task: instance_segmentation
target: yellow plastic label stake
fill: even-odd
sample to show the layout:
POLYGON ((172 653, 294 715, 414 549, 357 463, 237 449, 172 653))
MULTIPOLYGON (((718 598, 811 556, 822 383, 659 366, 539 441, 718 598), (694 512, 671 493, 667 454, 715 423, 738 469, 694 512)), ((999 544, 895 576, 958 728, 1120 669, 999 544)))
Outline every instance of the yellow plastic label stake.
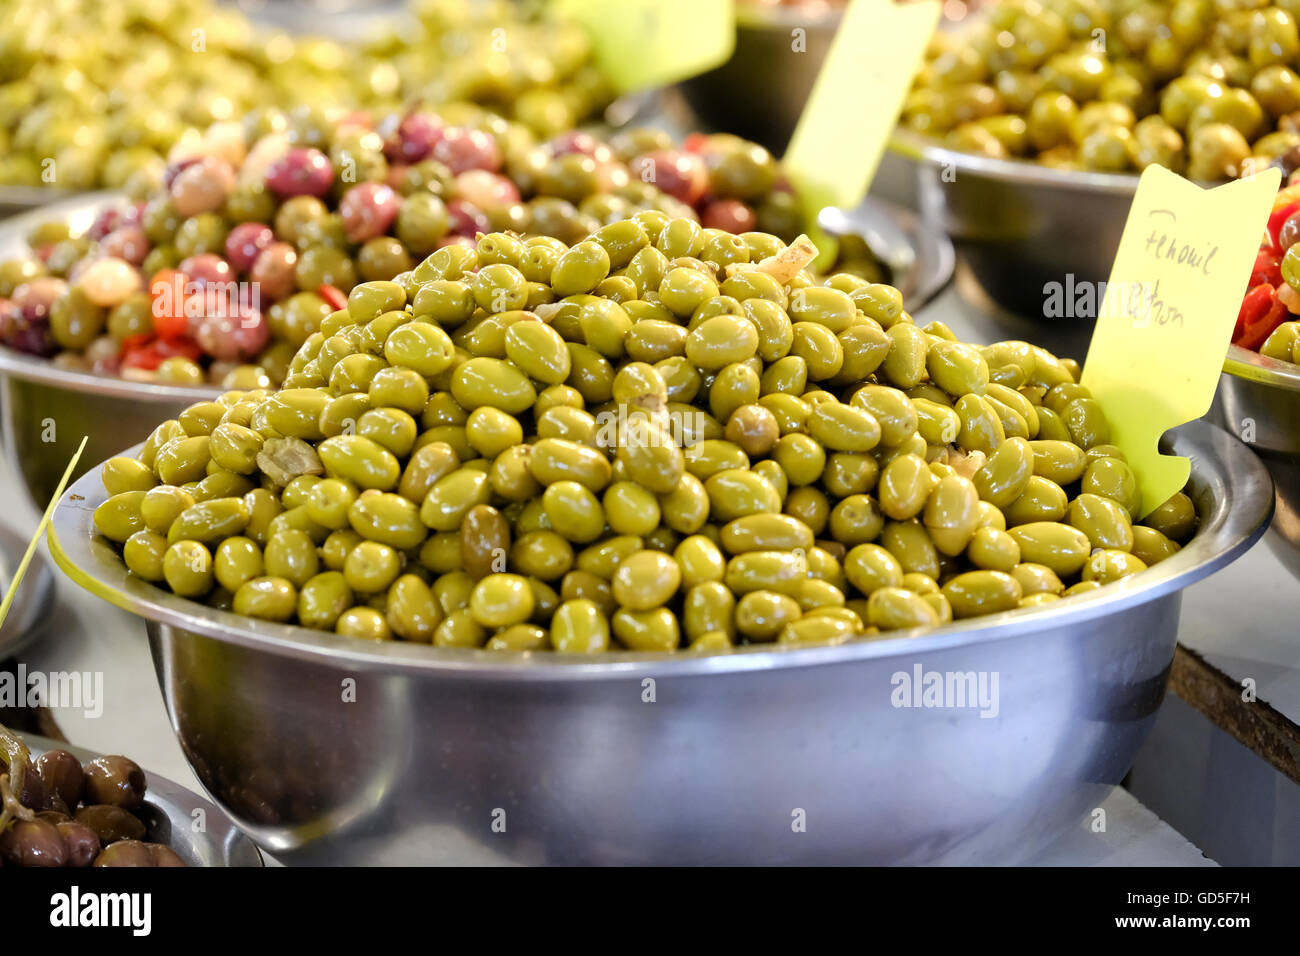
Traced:
POLYGON ((833 206, 848 210, 860 205, 876 172, 887 142, 940 15, 939 0, 899 3, 888 0, 850 0, 787 149, 782 166, 800 195, 809 229, 820 251, 817 267, 824 271, 834 262, 837 244, 817 228, 817 216, 824 207, 833 206))
POLYGON ((84 436, 77 450, 70 461, 44 513, 35 533, 14 573, 0 607, 0 626, 4 622, 28 567, 38 542, 45 531, 53 511, 59 501, 88 441, 88 436, 84 436))
POLYGON ((615 90, 622 93, 671 84, 716 67, 731 57, 735 43, 734 0, 557 0, 558 12, 583 26, 591 40, 596 63, 615 90))
POLYGON ((1105 411, 1114 443, 1123 450, 1137 477, 1142 493, 1142 517, 1184 487, 1191 471, 1187 458, 1159 454, 1157 444, 1163 432, 1200 417, 1210 408, 1232 331, 1280 181, 1280 170, 1272 169, 1207 191, 1162 167, 1150 166, 1142 173, 1104 295, 1081 380, 1105 411))

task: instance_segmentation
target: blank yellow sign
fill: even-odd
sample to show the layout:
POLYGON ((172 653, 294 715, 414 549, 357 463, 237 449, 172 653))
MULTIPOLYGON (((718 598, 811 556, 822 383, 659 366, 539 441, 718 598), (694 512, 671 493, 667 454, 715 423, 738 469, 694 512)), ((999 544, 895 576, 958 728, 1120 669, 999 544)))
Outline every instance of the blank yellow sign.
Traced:
POLYGON ((1081 379, 1105 411, 1111 427, 1112 441, 1124 452, 1140 483, 1143 517, 1184 486, 1191 471, 1187 458, 1159 454, 1156 443, 1165 431, 1202 416, 1209 409, 1219 379, 1225 353, 1280 181, 1280 170, 1272 169, 1207 191, 1163 167, 1151 166, 1142 173, 1108 282, 1081 379))
POLYGON ((619 94, 671 84, 719 66, 731 56, 735 43, 734 0, 557 0, 557 11, 582 25, 590 36, 597 65, 619 94))
MULTIPOLYGON (((828 205, 850 210, 861 203, 875 174, 941 11, 938 0, 900 4, 887 0, 853 0, 846 7, 840 25, 789 144, 782 165, 801 196, 809 224, 815 224, 818 212, 828 205)), ((824 237, 814 236, 822 253, 818 265, 824 269, 829 263, 824 237)))

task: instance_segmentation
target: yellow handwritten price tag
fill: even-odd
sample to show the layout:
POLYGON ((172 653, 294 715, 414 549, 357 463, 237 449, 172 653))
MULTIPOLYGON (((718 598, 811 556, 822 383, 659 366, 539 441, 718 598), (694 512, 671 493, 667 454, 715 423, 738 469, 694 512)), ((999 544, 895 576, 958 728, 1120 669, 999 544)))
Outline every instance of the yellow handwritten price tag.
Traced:
POLYGON ((1142 173, 1107 285, 1081 379, 1104 410, 1111 426, 1112 442, 1124 451, 1142 490, 1142 517, 1185 486, 1191 467, 1186 458, 1159 454, 1156 443, 1165 431, 1200 417, 1209 409, 1219 379, 1224 356, 1280 181, 1280 170, 1272 169, 1207 191, 1162 167, 1150 166, 1142 173))
POLYGON ((591 38, 596 63, 618 93, 668 85, 717 67, 730 57, 735 45, 735 26, 733 0, 558 0, 557 11, 583 26, 591 38))
POLYGON ((817 216, 826 205, 850 210, 861 203, 880 163, 888 139, 939 18, 939 0, 901 4, 886 0, 853 0, 846 6, 840 25, 802 113, 783 160, 784 169, 801 196, 810 234, 821 251, 817 266, 825 270, 834 259, 834 243, 816 228, 817 216))

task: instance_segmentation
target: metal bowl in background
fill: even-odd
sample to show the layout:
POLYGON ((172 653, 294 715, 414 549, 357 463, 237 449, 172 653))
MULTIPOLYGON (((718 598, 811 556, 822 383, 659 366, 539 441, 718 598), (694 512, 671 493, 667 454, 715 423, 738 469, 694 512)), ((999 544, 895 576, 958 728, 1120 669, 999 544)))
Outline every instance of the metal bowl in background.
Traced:
MULTIPOLYGON (((44 511, 83 435, 89 437, 77 476, 121 447, 143 440, 161 422, 176 415, 188 405, 221 393, 213 388, 145 383, 58 368, 48 360, 0 347, 0 430, 5 456, 20 475, 37 511, 44 511)), ((89 227, 102 207, 122 199, 116 192, 98 192, 71 198, 0 222, 0 261, 30 253, 24 238, 33 225, 62 218, 81 231, 89 227)))
POLYGON ((58 505, 49 538, 55 562, 81 586, 144 618, 167 710, 186 756, 208 791, 252 838, 286 863, 427 863, 452 844, 461 863, 1009 863, 1029 858, 1096 807, 1127 772, 1162 700, 1176 641, 1182 589, 1242 555, 1261 535, 1272 510, 1271 482, 1263 465, 1234 438, 1202 421, 1176 431, 1172 451, 1192 458, 1191 494, 1202 521, 1196 536, 1180 552, 1140 576, 1032 611, 1015 611, 948 625, 918 636, 818 647, 754 646, 719 655, 631 653, 510 655, 391 642, 377 644, 241 617, 176 597, 129 574, 112 546, 94 532, 91 514, 105 494, 96 477, 83 478, 58 505), (897 707, 898 682, 919 670, 999 682, 983 718, 975 708, 897 707))
POLYGON ((1267 466, 1276 487, 1276 506, 1274 518, 1266 540, 1277 557, 1296 577, 1300 579, 1300 366, 1272 359, 1234 345, 1230 347, 1211 414, 1224 428, 1247 441, 1267 466))
MULTIPOLYGON (((48 628, 56 594, 54 576, 39 548, 33 555, 7 615, 0 627, 0 661, 13 656, 45 633, 48 628)), ((6 527, 0 527, 0 594, 7 592, 29 542, 6 527)))
POLYGON ((1026 161, 994 159, 946 149, 915 133, 900 129, 891 137, 890 150, 915 165, 922 218, 949 234, 982 287, 994 301, 1025 317, 1051 321, 1044 313, 1047 283, 1097 283, 1107 281, 1138 182, 1138 175, 1058 170, 1026 161))
POLYGON ((43 187, 8 185, 0 185, 0 220, 17 215, 72 197, 75 193, 52 187, 43 187))
POLYGON ((127 442, 141 442, 160 423, 176 416, 191 403, 219 396, 220 389, 146 383, 61 369, 44 359, 21 355, 0 346, 0 430, 5 456, 19 474, 36 510, 43 511, 84 435, 89 439, 75 474, 79 477, 127 442))
POLYGON ((881 200, 868 198, 859 207, 848 211, 828 207, 819 215, 819 224, 829 233, 836 236, 857 235, 863 238, 873 254, 888 270, 890 282, 903 294, 905 308, 911 313, 919 310, 944 288, 953 276, 956 261, 953 246, 946 236, 929 227, 917 216, 906 209, 881 200))
MULTIPOLYGON (((167 844, 190 866, 227 867, 262 867, 264 863, 257 847, 235 827, 221 810, 211 802, 174 782, 145 770, 146 790, 144 807, 136 812, 147 827, 145 841, 167 844), (203 830, 195 830, 197 810, 202 810, 203 830)), ((49 750, 61 749, 70 753, 84 764, 103 755, 86 749, 33 734, 20 733, 21 738, 34 759, 49 750)))
POLYGON ((739 0, 736 4, 736 44, 731 58, 721 66, 682 82, 680 87, 689 105, 705 124, 758 142, 780 156, 788 143, 840 23, 842 10, 821 5, 810 6, 757 4, 739 0), (796 31, 801 31, 802 49, 796 49, 796 31))
MULTIPOLYGON (((778 157, 784 153, 842 18, 842 5, 819 2, 780 4, 739 0, 736 5, 736 40, 733 55, 723 65, 678 84, 683 96, 702 125, 757 141, 778 157)), ((885 152, 870 188, 872 194, 909 209, 920 208, 914 165, 895 153, 885 152)), ((939 29, 950 28, 965 18, 973 4, 952 0, 944 5, 939 29)), ((875 108, 869 98, 863 99, 863 109, 875 108)))

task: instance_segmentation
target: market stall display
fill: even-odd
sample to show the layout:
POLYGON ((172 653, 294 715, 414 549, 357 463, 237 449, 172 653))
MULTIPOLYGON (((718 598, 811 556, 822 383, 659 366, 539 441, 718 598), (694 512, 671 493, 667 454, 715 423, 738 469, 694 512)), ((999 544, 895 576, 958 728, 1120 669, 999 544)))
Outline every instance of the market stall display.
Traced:
MULTIPOLYGON (((377 33, 321 9, 317 32, 282 31, 210 0, 18 0, 13 22, 0 25, 0 186, 81 190, 81 196, 0 224, 0 430, 10 466, 42 508, 84 434, 82 473, 51 505, 47 551, 71 583, 141 619, 161 694, 153 715, 214 804, 148 774, 132 761, 0 731, 0 866, 261 865, 257 846, 289 865, 464 864, 1006 864, 1035 858, 1120 786, 1156 717, 1174 664, 1183 589, 1233 562, 1262 538, 1300 579, 1300 7, 1293 2, 1049 0, 915 6, 788 0, 623 5, 433 0, 374 10, 377 33), (1217 273, 1160 272, 1166 295, 1197 303, 1172 326, 1103 321, 1083 375, 1080 335, 1053 323, 1093 321, 1109 277, 1140 286, 1154 268, 1139 242, 1114 255, 1131 206, 1229 248, 1217 273), (1210 186, 1278 166, 1284 175, 1230 343, 1223 342, 1239 290, 1275 182, 1234 183, 1200 206, 1193 186, 1155 165, 1210 186), (731 63, 670 90, 646 91, 649 115, 586 126, 620 93, 721 63, 734 9, 738 36, 731 63), (861 198, 889 131, 893 167, 916 174, 920 214, 861 198), (950 234, 999 314, 962 274, 938 308, 923 309, 955 272, 950 234), (1208 403, 1223 346, 1228 353, 1210 422, 1186 422, 1208 403), (940 27, 894 127, 923 40, 940 27), (812 103, 807 94, 836 30, 839 38, 812 103), (795 148, 776 158, 802 112, 795 148)), ((79 635, 47 660, 75 663, 79 635)), ((121 745, 156 767, 167 753, 121 745)), ((25 623, 49 609, 19 600, 25 623)))

